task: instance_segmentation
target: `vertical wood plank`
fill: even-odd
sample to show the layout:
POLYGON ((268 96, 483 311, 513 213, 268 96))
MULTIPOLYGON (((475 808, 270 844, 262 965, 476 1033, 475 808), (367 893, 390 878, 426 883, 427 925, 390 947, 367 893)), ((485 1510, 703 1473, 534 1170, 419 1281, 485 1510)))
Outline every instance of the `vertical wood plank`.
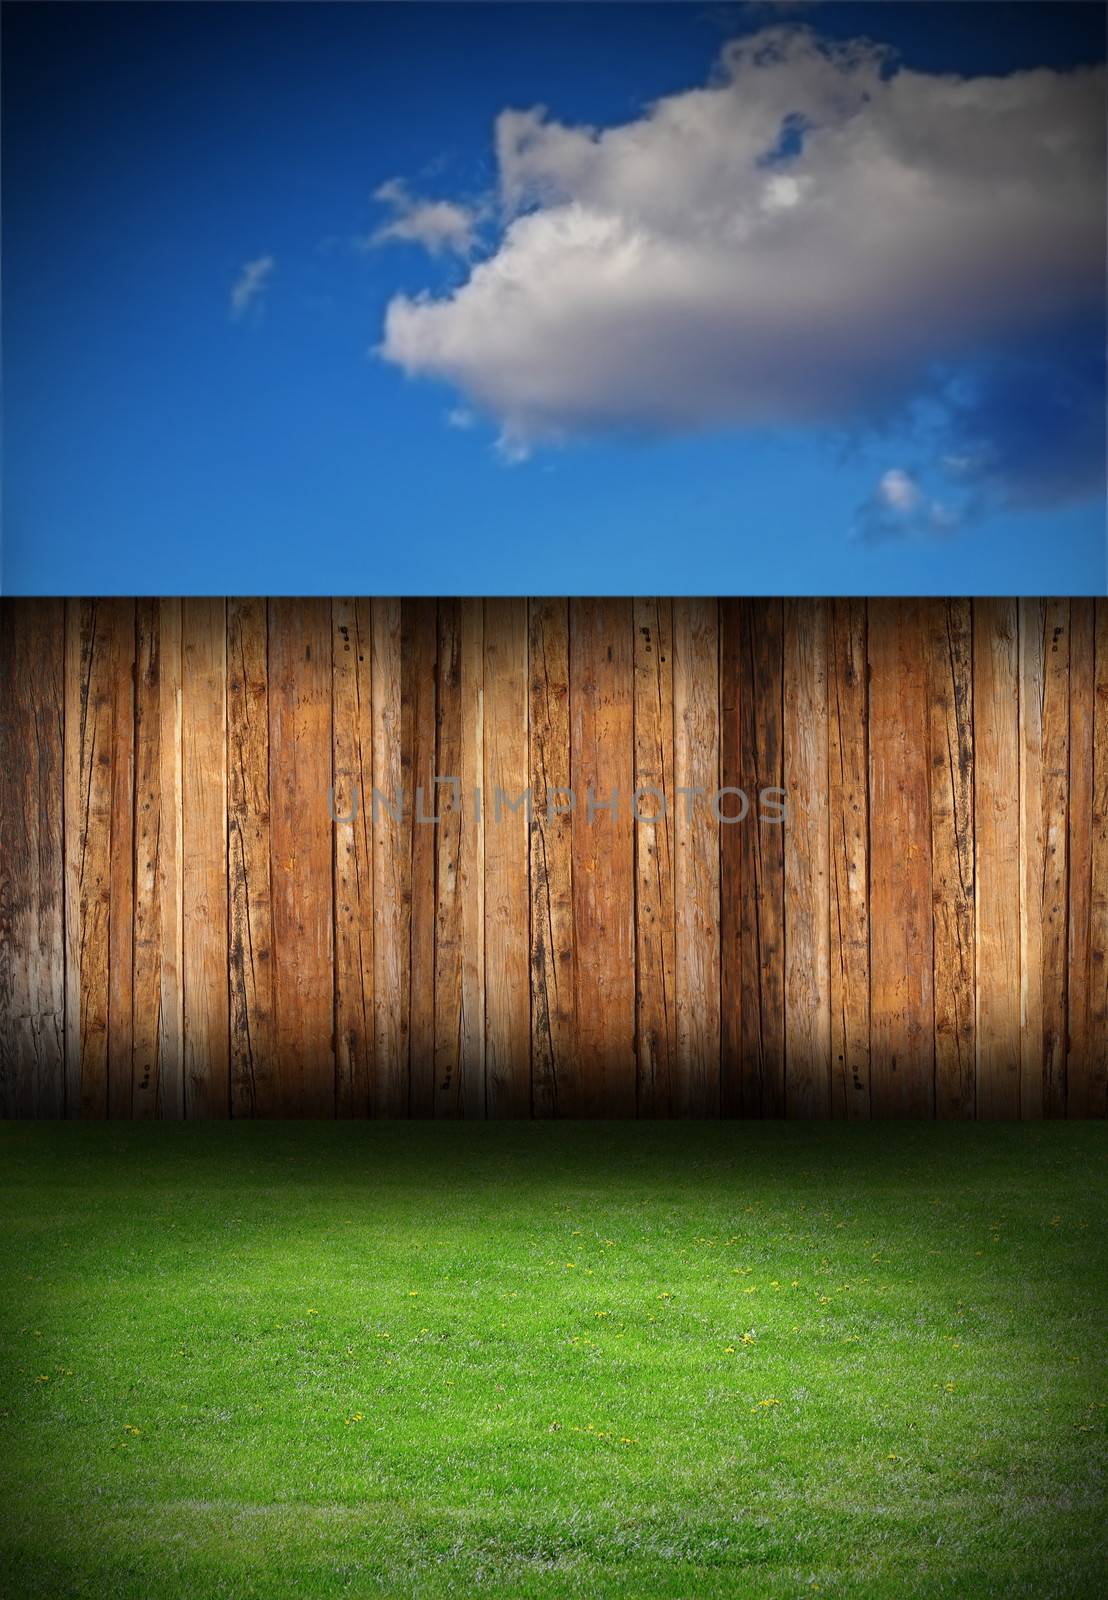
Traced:
POLYGON ((1020 791, 1018 631, 1016 602, 1004 599, 974 600, 974 669, 975 829, 976 849, 977 1115, 984 1120, 1018 1116, 1020 1100, 1020 900, 1020 791))
POLYGON ((572 834, 575 950, 577 958, 577 1031, 578 1091, 571 1114, 618 1117, 634 1115, 636 1082, 635 1033, 635 974, 633 825, 630 802, 634 780, 632 611, 630 601, 581 599, 570 601, 571 727, 571 779, 576 798, 572 834))
POLYGON ((139 599, 136 608, 134 852, 134 906, 131 1038, 132 1048, 131 1114, 137 1119, 151 1119, 159 1115, 160 1075, 162 930, 159 861, 162 837, 161 764, 161 650, 159 602, 153 599, 139 599))
POLYGON ((480 806, 484 769, 484 605, 481 599, 468 598, 460 601, 461 755, 462 816, 460 831, 459 893, 461 901, 461 1111, 466 1118, 480 1119, 486 1116, 485 1023, 485 890, 484 829, 480 806))
POLYGON ((336 598, 332 601, 333 817, 335 946, 334 951, 336 1086, 336 1113, 346 1117, 366 1117, 371 1109, 374 1060, 372 793, 373 771, 370 601, 364 599, 336 598))
POLYGON ((373 792, 369 802, 373 844, 374 968, 374 1067, 373 1110, 378 1116, 403 1117, 408 1109, 411 879, 410 818, 411 797, 404 788, 408 771, 403 756, 402 626, 400 600, 375 598, 371 603, 373 792))
POLYGON ((134 842, 135 600, 115 598, 103 602, 112 636, 112 710, 109 965, 108 1111, 111 1118, 129 1119, 132 1108, 132 994, 134 905, 133 882, 134 842))
POLYGON ((410 1044, 409 1115, 429 1118, 434 1112, 434 978, 435 886, 438 791, 436 785, 436 747, 437 606, 433 599, 405 599, 402 604, 403 754, 409 810, 410 890, 410 1044))
POLYGON ((529 802, 521 799, 529 788, 527 656, 529 627, 525 600, 489 599, 485 606, 484 702, 486 723, 484 804, 487 1100, 489 1116, 516 1117, 530 1114, 530 1002, 529 939, 523 935, 529 921, 529 802))
POLYGON ((673 616, 675 601, 656 597, 633 602, 635 783, 638 817, 634 824, 637 1005, 638 1114, 647 1117, 670 1116, 678 1101, 678 1009, 676 963, 676 889, 674 855, 675 806, 674 743, 674 663, 673 616))
POLYGON ((228 842, 231 1109, 235 1117, 279 1115, 282 1105, 274 1011, 274 941, 271 873, 268 644, 267 604, 263 598, 230 599, 227 610, 228 842))
POLYGON ((1065 1115, 1065 1070, 1069 736, 1069 601, 1024 599, 1019 604, 1021 1042, 1020 1109, 1021 1116, 1065 1115))
POLYGON ((111 852, 113 728, 115 705, 113 670, 114 642, 108 603, 83 600, 72 602, 68 612, 67 651, 72 664, 72 683, 67 669, 67 773, 76 777, 74 793, 67 784, 66 851, 75 868, 67 904, 67 938, 77 994, 72 1010, 72 1050, 68 1054, 69 1108, 84 1118, 104 1118, 108 1111, 109 932, 111 897, 111 852))
POLYGON ((65 1108, 65 1000, 63 815, 64 607, 62 601, 44 599, 0 600, 0 1117, 61 1116, 65 1108))
POLYGON ((720 1115, 720 895, 719 824, 716 813, 719 784, 719 635, 717 602, 703 599, 673 600, 673 717, 675 936, 675 986, 677 1021, 674 1098, 679 1115, 699 1117, 720 1115))
POLYGON ((929 1116, 934 1106, 933 948, 929 773, 930 732, 927 691, 927 634, 920 602, 871 601, 868 618, 870 682, 871 917, 871 1108, 874 1116, 929 1116))
POLYGON ((331 618, 328 600, 270 600, 269 605, 269 711, 271 799, 271 881, 274 941, 274 1011, 283 1114, 316 1118, 334 1116, 332 825, 328 816, 327 793, 331 783, 332 743, 331 618))
POLYGON ((831 601, 829 617, 829 690, 828 731, 831 898, 830 919, 832 1110, 836 1117, 867 1117, 870 1111, 869 845, 867 639, 865 600, 844 598, 831 601))
POLYGON ((435 771, 439 779, 458 780, 441 784, 437 793, 435 930, 434 1017, 434 1111, 437 1117, 462 1115, 462 1028, 463 916, 461 862, 463 826, 463 798, 461 790, 462 744, 462 632, 459 600, 441 599, 438 605, 437 751, 435 771))
POLYGON ((81 883, 85 829, 85 796, 84 729, 85 659, 82 636, 85 601, 68 598, 64 605, 63 828, 65 979, 65 1110, 67 1118, 76 1118, 81 1113, 82 1041, 81 883))
POLYGON ((1095 698, 1093 720, 1093 788, 1089 952, 1090 1023, 1094 1052, 1081 1077, 1081 1110, 1084 1115, 1103 1117, 1108 1113, 1108 599, 1095 600, 1095 643, 1094 648, 1095 698))
POLYGON ((743 673, 743 622, 741 601, 722 597, 719 603, 720 649, 720 768, 721 790, 737 791, 727 795, 722 807, 724 819, 720 835, 721 1039, 720 1066, 720 1091, 721 1113, 726 1116, 741 1115, 743 1106, 742 1037, 742 972, 741 949, 743 909, 743 834, 756 825, 757 800, 742 790, 741 734, 742 730, 741 689, 743 673))
POLYGON ((182 742, 184 1066, 186 1116, 204 1118, 228 1116, 230 1108, 227 867, 226 698, 226 613, 223 599, 191 598, 182 601, 182 742))
POLYGON ((532 1065, 534 1114, 553 1117, 578 1102, 575 1055, 576 1015, 576 973, 573 931, 573 885, 570 744, 569 604, 565 599, 534 599, 529 609, 529 734, 532 813, 530 836, 532 1065))
POLYGON ((1105 1042, 1096 1038, 1093 1023, 1093 992, 1091 954, 1095 752, 1094 737, 1096 695, 1095 602, 1089 598, 1070 601, 1070 693, 1068 895, 1066 1114, 1077 1118, 1091 1114, 1095 1096, 1089 1092, 1095 1082, 1097 1053, 1104 1054, 1105 1042))
POLYGON ((159 753, 160 829, 158 855, 158 888, 161 934, 158 1059, 159 1063, 159 1109, 162 1117, 177 1120, 185 1114, 184 1064, 183 837, 182 709, 183 703, 182 602, 178 597, 159 600, 159 753))
POLYGON ((740 786, 749 797, 750 817, 742 826, 742 903, 741 943, 742 1113, 747 1116, 783 1116, 785 1111, 784 1050, 784 829, 779 817, 784 794, 783 747, 783 608, 780 600, 749 600, 741 603, 740 786))
POLYGON ((831 1112, 831 1020, 827 602, 791 599, 784 605, 784 768, 788 810, 784 841, 786 1106, 790 1117, 826 1118, 831 1112))
POLYGON ((975 997, 972 624, 970 601, 939 598, 928 603, 932 869, 933 877, 935 1021, 935 1113, 941 1118, 973 1117, 975 1109, 975 997))

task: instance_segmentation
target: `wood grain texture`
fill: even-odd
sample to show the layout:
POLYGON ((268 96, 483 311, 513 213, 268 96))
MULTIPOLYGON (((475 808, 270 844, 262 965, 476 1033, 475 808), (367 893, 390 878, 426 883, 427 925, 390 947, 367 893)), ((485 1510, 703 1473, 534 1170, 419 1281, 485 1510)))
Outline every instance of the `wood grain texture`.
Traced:
MULTIPOLYGON (((742 787, 744 776, 742 756, 742 698, 744 630, 742 601, 732 598, 719 599, 720 654, 720 752, 721 810, 729 820, 720 826, 720 947, 721 979, 720 1105, 722 1116, 741 1115, 743 1107, 743 1041, 742 1010, 743 976, 742 954, 744 837, 751 825, 751 797, 742 787)), ((757 798, 753 802, 756 815, 757 798)))
POLYGON ((483 798, 485 890, 485 1050, 487 1106, 490 1117, 530 1116, 530 995, 528 866, 530 823, 528 723, 528 625, 526 601, 513 599, 486 600, 484 626, 485 781, 483 798))
POLYGON ((579 1101, 576 1061, 576 993, 574 932, 572 820, 569 804, 571 786, 570 729, 569 603, 564 599, 534 599, 529 606, 529 761, 533 804, 530 837, 532 1081, 533 1110, 536 1116, 553 1116, 579 1101))
POLYGON ((740 1109, 745 1116, 783 1116, 785 1112, 784 897, 784 827, 780 811, 762 797, 784 795, 783 740, 783 609, 781 600, 755 600, 742 602, 739 691, 741 711, 739 760, 740 786, 749 798, 750 814, 742 829, 742 917, 740 930, 742 1070, 740 1109))
POLYGON ((581 1073, 570 1114, 618 1117, 634 1116, 636 1101, 634 899, 634 869, 631 800, 633 785, 633 671, 632 614, 629 600, 570 600, 571 734, 571 782, 578 801, 572 818, 574 935, 577 958, 577 1058, 581 1073))
MULTIPOLYGON (((641 1117, 670 1116, 683 1101, 688 1106, 690 1041, 687 1036, 679 1062, 678 1026, 675 843, 677 794, 675 790, 674 601, 657 597, 634 602, 634 690, 635 786, 637 821, 634 833, 635 850, 638 1108, 641 1117)), ((689 739, 682 734, 683 760, 690 755, 689 739)), ((694 842, 686 831, 686 854, 694 842)))
POLYGON ((227 617, 228 841, 231 1108, 235 1116, 269 1116, 281 1114, 281 1093, 274 1002, 274 935, 271 878, 271 845, 269 735, 268 624, 266 601, 262 599, 229 600, 227 617))
POLYGON ((720 1115, 719 1065, 720 1049, 720 884, 718 792, 720 786, 718 605, 714 599, 673 600, 673 735, 674 811, 673 832, 675 899, 677 1044, 674 1087, 677 1114, 696 1117, 720 1115))
POLYGON ((974 602, 975 874, 977 1089, 977 1115, 985 1120, 1019 1115, 1021 1041, 1020 947, 1021 943, 1021 866, 1018 625, 1016 601, 983 599, 974 602))
POLYGON ((831 875, 830 938, 832 1110, 836 1117, 866 1117, 870 1110, 869 845, 867 636, 866 601, 836 598, 830 605, 828 655, 829 690, 828 705, 829 827, 831 875))
POLYGON ((1085 600, 611 600, 121 599, 4 602, 0 620, 0 1108, 12 1115, 159 1118, 220 1116, 1105 1116, 1108 1104, 1108 602, 1085 600))
POLYGON ((334 874, 335 1103, 339 1116, 358 1117, 370 1115, 374 1072, 373 835, 372 820, 373 752, 372 715, 372 644, 369 600, 337 597, 332 601, 332 803, 334 874))
POLYGON ((1066 1113, 1070 1116, 1088 1115, 1095 1101, 1097 1043, 1093 1012, 1094 992, 1091 945, 1095 798, 1096 621, 1094 600, 1076 598, 1070 602, 1068 880, 1068 918, 1066 958, 1067 996, 1066 1113))
POLYGON ((936 599, 927 605, 930 733, 932 879, 934 936, 935 1074, 935 1113, 942 1118, 971 1117, 974 1113, 975 1080, 974 783, 972 652, 972 614, 969 600, 936 599))
POLYGON ((1064 1114, 1065 1096, 1068 799, 1069 785, 1069 601, 1021 600, 1019 604, 1020 844, 1021 905, 1020 909, 1021 1035, 1020 1114, 1027 1117, 1064 1114))
POLYGON ((373 788, 369 806, 373 828, 374 980, 374 1062, 373 1113, 394 1118, 408 1114, 411 875, 410 826, 405 813, 405 765, 403 757, 402 629, 401 602, 393 599, 376 599, 371 603, 373 788))
POLYGON ((459 602, 461 725, 460 769, 461 795, 458 883, 461 912, 460 1110, 467 1119, 484 1119, 487 1108, 485 1046, 485 882, 484 831, 478 798, 484 778, 484 605, 481 599, 467 598, 459 602))
POLYGON ((434 1110, 434 1081, 435 885, 439 794, 436 784, 436 721, 438 650, 437 607, 435 600, 413 599, 402 602, 402 763, 409 841, 410 946, 409 961, 409 1114, 414 1117, 432 1117, 434 1110))
POLYGON ((786 1109, 789 1117, 826 1118, 831 1112, 831 999, 828 690, 828 602, 817 600, 786 600, 784 611, 784 779, 789 810, 784 835, 786 1109))
POLYGON ((435 773, 441 779, 436 800, 436 846, 434 1016, 434 1114, 458 1117, 462 1112, 462 1024, 462 986, 464 939, 461 857, 462 841, 462 635, 460 601, 441 600, 438 609, 438 660, 435 773))
POLYGON ((186 1114, 190 1117, 227 1116, 230 1102, 229 1039, 229 964, 226 811, 226 613, 224 600, 189 598, 182 602, 182 749, 184 1068, 186 1114))
POLYGON ((332 766, 332 687, 330 602, 318 600, 271 600, 269 604, 269 717, 271 808, 271 882, 274 936, 274 1025, 280 1048, 280 1097, 284 1115, 320 1118, 334 1116, 332 827, 326 806, 332 766))
POLYGON ((65 1001, 63 797, 64 660, 65 630, 63 601, 36 600, 19 603, 0 601, 0 816, 0 1070, 0 1117, 57 1117, 65 1112, 65 1001))
POLYGON ((1095 632, 1094 655, 1095 695, 1093 718, 1092 860, 1091 865, 1089 955, 1089 1007, 1092 1054, 1081 1075, 1080 1101, 1073 1107, 1074 1115, 1101 1116, 1108 1114, 1108 600, 1098 599, 1095 603, 1095 632))
POLYGON ((869 604, 868 631, 870 694, 871 1108, 874 1116, 928 1116, 934 1103, 933 935, 930 818, 930 727, 927 686, 927 632, 921 602, 876 600, 869 604))

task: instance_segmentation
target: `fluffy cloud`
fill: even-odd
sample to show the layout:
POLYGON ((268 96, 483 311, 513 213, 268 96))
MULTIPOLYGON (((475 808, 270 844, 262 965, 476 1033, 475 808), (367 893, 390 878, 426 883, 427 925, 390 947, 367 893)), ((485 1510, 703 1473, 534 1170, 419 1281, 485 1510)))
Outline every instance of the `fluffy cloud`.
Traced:
POLYGON ((927 496, 917 478, 904 468, 892 468, 884 473, 871 493, 858 508, 853 529, 854 536, 867 544, 919 536, 950 533, 966 519, 967 507, 965 503, 957 504, 927 496))
POLYGON ((387 242, 404 242, 420 244, 434 255, 448 250, 464 256, 471 254, 476 242, 475 229, 478 217, 473 209, 452 201, 420 200, 410 194, 402 180, 395 178, 384 183, 375 191, 374 198, 392 209, 393 217, 380 227, 363 243, 370 247, 387 242))
POLYGON ((230 308, 232 319, 238 320, 245 316, 249 309, 262 296, 275 269, 275 259, 269 254, 245 263, 232 287, 230 297, 230 308))
POLYGON ((407 373, 444 379, 499 423, 509 455, 541 442, 606 429, 678 430, 721 425, 849 425, 879 419, 934 386, 964 359, 1027 337, 1046 347, 1058 318, 1101 317, 1104 276, 1104 71, 1033 70, 1001 78, 958 78, 897 69, 880 47, 865 41, 829 45, 805 27, 775 27, 727 45, 708 85, 656 101, 635 122, 604 129, 560 124, 542 109, 503 111, 495 130, 502 226, 497 245, 449 295, 396 296, 387 309, 381 353, 407 373))

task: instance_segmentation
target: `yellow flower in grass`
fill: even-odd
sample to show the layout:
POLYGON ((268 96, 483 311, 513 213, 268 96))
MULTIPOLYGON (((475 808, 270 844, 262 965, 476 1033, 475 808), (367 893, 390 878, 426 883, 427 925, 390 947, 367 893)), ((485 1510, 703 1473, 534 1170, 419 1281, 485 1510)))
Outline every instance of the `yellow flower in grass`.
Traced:
POLYGON ((729 1345, 724 1348, 724 1353, 732 1354, 736 1352, 736 1347, 729 1345))

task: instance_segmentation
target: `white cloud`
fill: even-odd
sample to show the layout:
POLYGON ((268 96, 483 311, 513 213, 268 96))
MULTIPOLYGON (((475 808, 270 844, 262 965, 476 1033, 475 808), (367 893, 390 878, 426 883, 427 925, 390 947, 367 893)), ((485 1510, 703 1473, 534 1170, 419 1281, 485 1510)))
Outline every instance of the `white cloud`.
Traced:
MULTIPOLYGON (((387 308, 381 354, 406 372, 451 381, 474 406, 498 419, 510 454, 540 442, 608 428, 675 430, 730 424, 846 424, 882 414, 919 389, 934 365, 1017 335, 1047 331, 1060 310, 1100 307, 1103 293, 1104 214, 1103 69, 1025 71, 1005 78, 965 78, 894 69, 881 48, 865 41, 828 45, 804 27, 774 27, 726 46, 710 84, 660 100, 629 124, 605 129, 560 124, 541 109, 503 111, 495 127, 503 229, 497 246, 449 295, 396 296, 387 308)), ((399 223, 409 223, 420 208, 401 190, 399 223)))
POLYGON ((885 472, 878 485, 878 494, 883 503, 894 510, 908 512, 918 506, 921 498, 920 485, 903 469, 895 468, 885 472))
POLYGON ((265 292, 276 266, 274 257, 265 255, 244 264, 231 290, 230 299, 231 316, 235 320, 240 320, 265 292))
POLYGON ((467 431, 471 429, 476 425, 477 419, 472 410, 464 406, 457 406, 450 409, 446 415, 446 421, 448 426, 456 430, 467 431))
POLYGON ((902 468, 891 468, 884 473, 856 511, 853 530, 855 538, 870 544, 905 538, 940 535, 951 532, 963 524, 973 507, 964 497, 958 504, 928 496, 915 475, 902 468))
POLYGON ((370 247, 389 242, 418 243, 434 255, 448 250, 467 257, 476 245, 475 228, 480 216, 473 208, 451 201, 420 200, 410 194, 402 180, 394 177, 381 185, 373 194, 376 200, 392 208, 394 216, 363 241, 363 246, 370 247))

